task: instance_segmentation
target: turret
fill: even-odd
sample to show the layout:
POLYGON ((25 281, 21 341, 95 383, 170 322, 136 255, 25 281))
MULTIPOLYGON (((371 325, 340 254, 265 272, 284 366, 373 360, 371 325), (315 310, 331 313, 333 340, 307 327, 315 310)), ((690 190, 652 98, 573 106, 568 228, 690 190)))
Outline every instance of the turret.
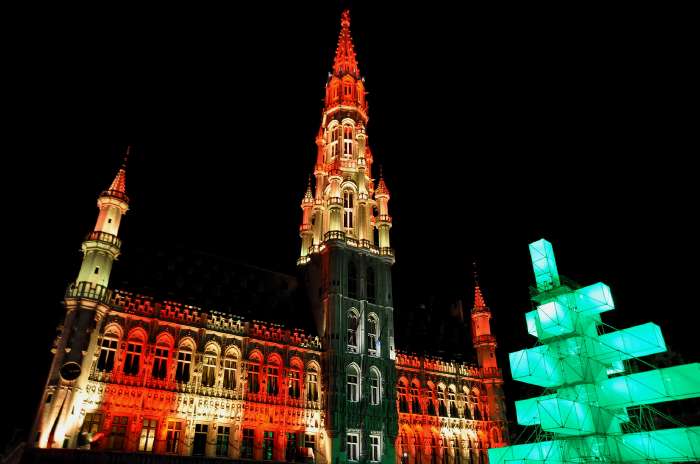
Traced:
MULTIPOLYGON (((503 382, 502 372, 498 367, 496 355, 496 338, 491 331, 490 321, 492 314, 485 301, 480 284, 475 262, 474 267, 474 302, 471 314, 473 346, 476 350, 478 365, 482 372, 488 404, 488 420, 498 421, 497 425, 501 430, 500 436, 507 437, 507 427, 505 421, 505 402, 502 387, 503 382)), ((491 446, 501 446, 509 440, 505 438, 503 442, 491 443, 491 446)))
POLYGON ((58 447, 71 448, 76 446, 80 420, 86 393, 86 386, 97 343, 97 337, 110 303, 109 279, 113 261, 119 256, 121 243, 117 235, 122 217, 128 209, 128 199, 125 186, 128 149, 123 163, 109 188, 100 194, 97 201, 99 212, 94 229, 88 235, 82 245, 83 259, 77 279, 69 287, 66 293, 64 303, 66 314, 52 351, 54 355, 45 389, 30 438, 32 445, 40 447, 58 447))
POLYGON ((83 261, 76 283, 79 287, 84 281, 94 286, 107 287, 113 262, 119 256, 121 241, 117 238, 122 216, 128 211, 128 198, 126 194, 126 165, 130 149, 127 149, 124 161, 113 181, 107 190, 103 191, 99 196, 97 202, 99 213, 94 229, 86 238, 82 245, 83 261))

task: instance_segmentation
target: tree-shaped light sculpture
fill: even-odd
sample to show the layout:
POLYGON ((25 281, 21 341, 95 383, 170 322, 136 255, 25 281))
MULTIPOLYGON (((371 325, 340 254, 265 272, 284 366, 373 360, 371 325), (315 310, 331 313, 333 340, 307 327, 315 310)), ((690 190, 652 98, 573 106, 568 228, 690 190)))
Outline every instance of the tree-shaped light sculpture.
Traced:
POLYGON ((601 282, 580 289, 562 283, 558 273, 551 243, 542 239, 529 245, 536 282, 536 289, 532 298, 538 308, 526 314, 527 331, 539 339, 540 345, 509 354, 512 379, 550 389, 549 394, 515 402, 518 424, 539 427, 553 439, 489 450, 490 464, 536 462, 545 463, 584 462, 639 462, 652 461, 675 462, 700 461, 700 427, 685 427, 624 433, 621 424, 630 420, 627 407, 700 397, 700 362, 627 374, 623 361, 666 351, 666 346, 659 327, 652 322, 604 334, 601 313, 615 309, 609 287, 601 282))

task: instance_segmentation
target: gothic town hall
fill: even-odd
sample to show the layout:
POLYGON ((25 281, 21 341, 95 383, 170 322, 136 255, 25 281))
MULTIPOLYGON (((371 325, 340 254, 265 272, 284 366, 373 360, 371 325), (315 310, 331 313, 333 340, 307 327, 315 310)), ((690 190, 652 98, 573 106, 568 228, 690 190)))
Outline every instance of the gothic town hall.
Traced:
POLYGON ((477 363, 473 364, 399 351, 395 345, 392 268, 390 189, 377 168, 366 130, 368 118, 365 83, 360 72, 350 32, 350 15, 344 11, 333 68, 326 83, 324 106, 318 135, 315 167, 301 203, 299 278, 272 276, 305 290, 306 308, 315 331, 287 328, 275 320, 259 320, 261 312, 245 318, 217 307, 196 306, 147 294, 142 288, 115 288, 109 284, 113 263, 120 254, 119 226, 129 208, 125 162, 108 188, 97 198, 97 222, 82 244, 83 259, 78 275, 65 294, 65 317, 53 346, 53 359, 26 453, 42 462, 179 462, 181 456, 200 456, 199 462, 225 458, 240 460, 332 463, 361 462, 423 464, 487 463, 486 448, 503 446, 508 442, 501 374, 495 358, 496 340, 490 329, 491 313, 476 282, 471 313, 471 338, 461 342, 474 347, 477 363))

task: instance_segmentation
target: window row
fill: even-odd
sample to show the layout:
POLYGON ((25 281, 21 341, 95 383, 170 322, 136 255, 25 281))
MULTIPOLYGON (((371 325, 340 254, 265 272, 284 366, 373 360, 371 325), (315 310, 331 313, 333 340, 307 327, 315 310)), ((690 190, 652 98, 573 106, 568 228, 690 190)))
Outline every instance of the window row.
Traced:
MULTIPOLYGON (((346 436, 346 440, 347 448, 346 446, 347 460, 350 461, 359 461, 361 457, 360 452, 361 447, 360 446, 361 434, 358 432, 349 432, 346 436)), ((378 433, 370 433, 368 445, 369 456, 367 457, 370 462, 379 462, 383 453, 382 450, 382 436, 378 433)))
MULTIPOLYGON (((381 343, 379 317, 374 313, 370 313, 367 317, 365 322, 364 331, 366 335, 366 346, 368 355, 379 357, 381 354, 381 343)), ((360 322, 360 314, 354 307, 347 313, 347 347, 349 352, 357 353, 360 352, 360 335, 361 331, 360 322)))
MULTIPOLYGON (((348 366, 346 370, 346 399, 350 402, 359 402, 361 399, 362 385, 362 374, 359 366, 353 363, 348 366)), ((369 402, 372 406, 381 404, 382 394, 381 374, 376 367, 369 368, 369 375, 368 379, 369 385, 369 402)))
MULTIPOLYGON (((254 353, 247 362, 242 363, 237 351, 228 350, 222 358, 216 348, 209 345, 202 356, 201 369, 201 385, 208 387, 221 387, 227 389, 236 389, 242 378, 241 367, 247 367, 247 392, 252 393, 261 393, 261 384, 265 385, 263 392, 276 397, 285 390, 288 397, 295 399, 301 399, 303 378, 307 401, 319 401, 319 368, 312 364, 305 371, 300 360, 294 360, 289 368, 283 370, 280 356, 271 356, 265 364, 261 355, 254 353)), ((150 378, 158 380, 173 379, 184 384, 190 382, 194 370, 193 361, 193 346, 182 343, 174 353, 172 346, 165 343, 158 343, 154 349, 150 371, 150 378)), ((122 372, 127 375, 139 375, 142 369, 144 346, 143 340, 136 337, 127 342, 122 372)), ((118 339, 114 333, 107 332, 102 340, 96 368, 100 371, 111 372, 115 369, 115 360, 117 356, 118 339)))
POLYGON ((194 430, 187 436, 185 428, 187 423, 183 420, 167 420, 159 422, 156 418, 144 418, 139 421, 140 428, 136 434, 130 432, 130 422, 135 419, 129 416, 113 415, 107 431, 103 427, 105 414, 101 412, 87 413, 83 422, 78 439, 78 446, 84 448, 165 453, 182 455, 188 453, 194 456, 212 455, 222 457, 234 457, 235 450, 240 450, 240 458, 251 459, 301 461, 306 457, 314 454, 316 447, 316 437, 314 433, 291 432, 284 433, 284 450, 275 450, 276 431, 265 431, 256 438, 254 429, 242 429, 240 443, 235 443, 233 437, 235 427, 223 425, 214 426, 204 423, 194 424, 194 430))
POLYGON ((474 390, 470 393, 465 389, 464 394, 458 394, 453 384, 446 388, 442 385, 438 385, 437 391, 431 386, 421 391, 419 383, 415 380, 411 383, 410 390, 405 379, 400 379, 397 392, 398 410, 403 413, 424 414, 446 417, 464 418, 470 420, 486 420, 479 403, 479 390, 474 390))
POLYGON ((327 132, 328 136, 327 142, 328 144, 328 154, 331 159, 335 159, 340 153, 339 153, 342 149, 342 158, 349 159, 353 157, 354 151, 354 131, 353 126, 345 124, 343 125, 337 125, 330 127, 327 132))

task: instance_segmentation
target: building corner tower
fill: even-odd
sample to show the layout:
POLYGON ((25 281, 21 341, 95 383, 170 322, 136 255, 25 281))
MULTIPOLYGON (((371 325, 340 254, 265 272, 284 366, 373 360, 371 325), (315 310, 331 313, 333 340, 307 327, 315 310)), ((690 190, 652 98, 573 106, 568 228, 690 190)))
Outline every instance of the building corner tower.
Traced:
POLYGON ((128 199, 125 186, 127 158, 131 150, 127 149, 123 164, 108 189, 100 194, 97 201, 99 212, 94 230, 90 232, 82 244, 83 259, 77 279, 68 287, 64 301, 66 312, 63 324, 58 327, 59 332, 52 348, 53 357, 48 378, 31 432, 30 443, 39 448, 75 448, 78 440, 77 432, 83 419, 82 402, 84 398, 86 385, 96 349, 96 341, 102 321, 109 308, 111 293, 108 287, 112 265, 119 255, 121 243, 118 234, 121 219, 128 209, 128 199))
POLYGON ((341 463, 351 461, 395 462, 395 443, 398 425, 395 388, 396 378, 391 270, 395 258, 388 239, 392 221, 388 211, 389 191, 381 175, 376 187, 372 175, 373 158, 365 129, 368 120, 364 81, 360 75, 350 31, 350 12, 344 11, 341 18, 341 29, 333 67, 325 88, 325 102, 320 130, 316 139, 318 151, 314 170, 315 188, 310 183, 301 203, 303 214, 300 229, 302 247, 298 263, 307 288, 318 332, 324 347, 324 371, 327 387, 325 428, 328 438, 319 447, 318 462, 341 463))
POLYGON ((496 352, 497 345, 495 336, 491 333, 490 321, 492 314, 484 299, 480 286, 478 275, 475 268, 474 275, 474 304, 471 312, 473 345, 476 351, 478 366, 481 371, 486 392, 481 392, 487 396, 488 408, 488 420, 492 422, 487 440, 491 447, 499 447, 509 444, 508 436, 502 372, 498 367, 496 352))

